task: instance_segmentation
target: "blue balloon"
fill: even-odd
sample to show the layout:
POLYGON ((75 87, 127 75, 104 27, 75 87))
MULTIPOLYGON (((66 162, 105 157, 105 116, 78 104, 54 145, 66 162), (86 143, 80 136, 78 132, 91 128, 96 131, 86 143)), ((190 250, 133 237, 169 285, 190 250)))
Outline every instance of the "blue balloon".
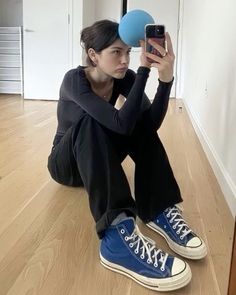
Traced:
POLYGON ((126 44, 132 47, 140 47, 139 40, 144 40, 145 38, 145 25, 148 24, 154 24, 155 22, 151 15, 146 12, 142 10, 132 10, 125 14, 121 19, 118 30, 121 40, 126 44))

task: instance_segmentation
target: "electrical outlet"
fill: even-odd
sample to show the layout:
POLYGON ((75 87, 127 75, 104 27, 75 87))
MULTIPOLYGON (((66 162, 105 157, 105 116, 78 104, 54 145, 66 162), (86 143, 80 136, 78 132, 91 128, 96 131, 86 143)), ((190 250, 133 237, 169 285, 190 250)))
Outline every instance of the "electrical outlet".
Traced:
POLYGON ((209 97, 208 96, 208 87, 207 82, 206 80, 204 92, 205 94, 205 98, 209 97))

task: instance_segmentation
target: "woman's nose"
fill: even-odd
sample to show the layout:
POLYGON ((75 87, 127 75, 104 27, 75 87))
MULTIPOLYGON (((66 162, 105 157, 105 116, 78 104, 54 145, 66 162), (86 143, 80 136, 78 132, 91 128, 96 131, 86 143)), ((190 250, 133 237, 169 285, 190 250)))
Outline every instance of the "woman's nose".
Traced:
POLYGON ((123 56, 122 54, 121 63, 124 64, 128 64, 130 59, 129 55, 124 54, 123 56))

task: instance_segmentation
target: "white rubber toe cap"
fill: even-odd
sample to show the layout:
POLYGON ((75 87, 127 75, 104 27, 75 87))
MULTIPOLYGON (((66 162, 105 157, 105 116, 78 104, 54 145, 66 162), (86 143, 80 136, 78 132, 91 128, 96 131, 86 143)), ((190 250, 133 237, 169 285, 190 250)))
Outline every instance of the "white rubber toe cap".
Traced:
POLYGON ((194 237, 190 240, 189 240, 186 246, 189 247, 198 247, 202 245, 203 243, 199 237, 194 237))
POLYGON ((178 274, 182 272, 186 269, 186 263, 182 260, 178 258, 175 258, 173 262, 172 270, 172 274, 173 276, 178 274))

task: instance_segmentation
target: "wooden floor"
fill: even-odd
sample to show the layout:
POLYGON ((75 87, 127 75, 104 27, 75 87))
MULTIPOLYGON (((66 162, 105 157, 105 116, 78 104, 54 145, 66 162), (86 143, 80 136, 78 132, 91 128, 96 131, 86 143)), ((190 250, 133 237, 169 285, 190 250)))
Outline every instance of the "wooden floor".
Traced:
MULTIPOLYGON (((153 295, 158 293, 146 289, 127 278, 103 268, 99 262, 99 241, 96 235, 93 221, 90 215, 87 195, 84 189, 72 188, 59 185, 51 179, 47 170, 47 161, 56 127, 56 102, 36 101, 23 101, 19 96, 1 95, 0 100, 0 295, 142 295, 153 295)), ((193 275, 191 283, 186 287, 175 292, 168 292, 164 294, 193 295, 226 295, 227 291, 234 222, 215 177, 204 154, 181 101, 172 100, 164 123, 161 129, 160 134, 169 156, 176 177, 181 189, 184 200, 184 215, 191 225, 205 240, 208 250, 208 257, 201 261, 189 261, 193 275)), ((163 239, 153 232, 139 221, 140 229, 147 235, 156 241, 158 246, 173 254, 163 239)), ((128 157, 123 164, 131 186, 133 182, 133 164, 128 157)))

